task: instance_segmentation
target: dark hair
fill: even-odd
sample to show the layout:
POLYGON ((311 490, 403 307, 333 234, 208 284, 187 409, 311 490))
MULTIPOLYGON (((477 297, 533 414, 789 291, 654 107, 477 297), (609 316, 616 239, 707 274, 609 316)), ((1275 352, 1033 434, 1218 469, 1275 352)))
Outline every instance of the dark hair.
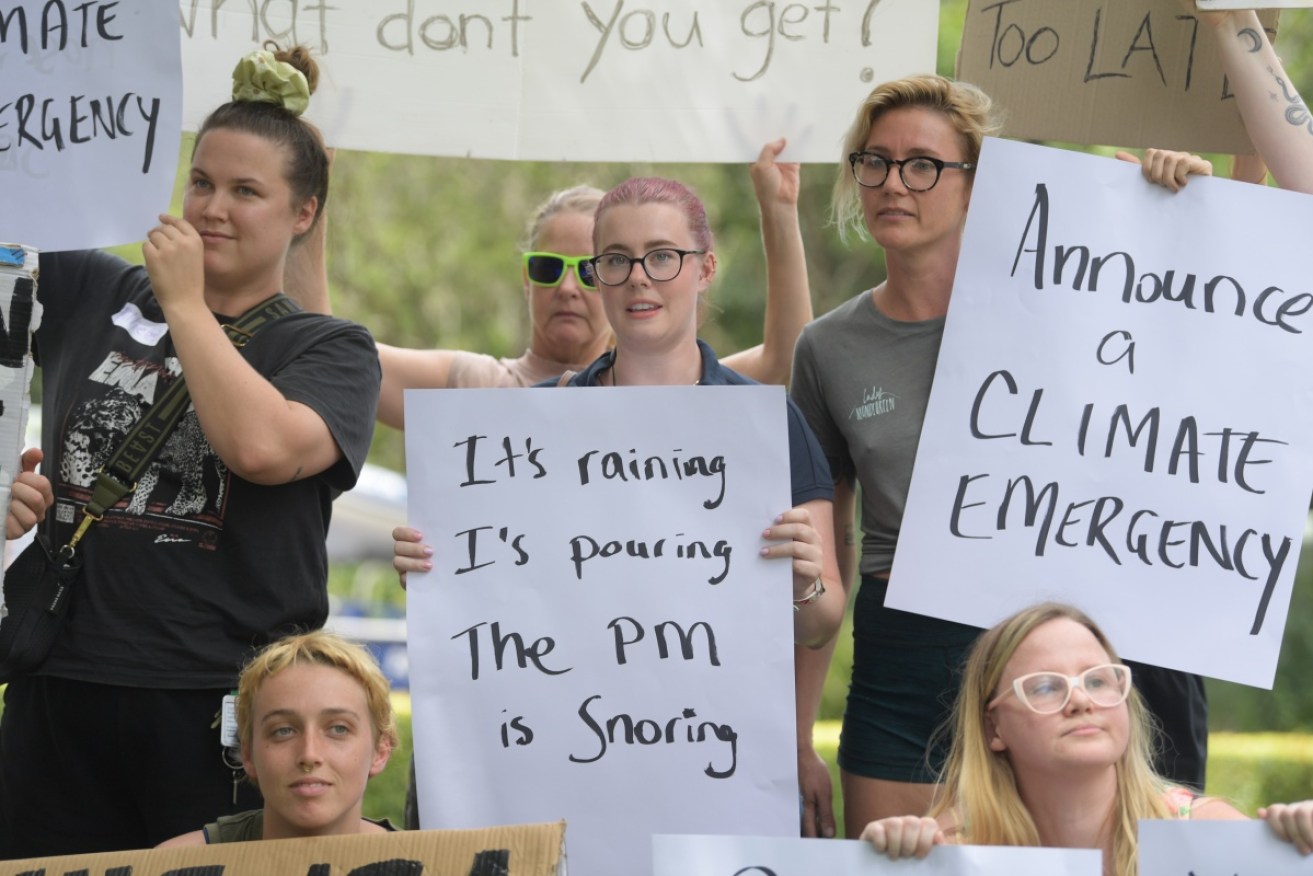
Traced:
MULTIPOLYGON (((256 135, 275 144, 286 146, 289 154, 284 176, 291 189, 295 205, 303 204, 312 197, 317 198, 315 223, 322 213, 328 196, 329 174, 329 161, 321 133, 314 125, 276 103, 252 100, 234 100, 221 106, 209 114, 199 129, 192 152, 208 132, 217 129, 229 129, 256 135)), ((298 45, 285 50, 268 41, 264 46, 274 53, 275 59, 288 63, 304 75, 311 95, 316 89, 319 77, 318 67, 307 48, 298 45)))

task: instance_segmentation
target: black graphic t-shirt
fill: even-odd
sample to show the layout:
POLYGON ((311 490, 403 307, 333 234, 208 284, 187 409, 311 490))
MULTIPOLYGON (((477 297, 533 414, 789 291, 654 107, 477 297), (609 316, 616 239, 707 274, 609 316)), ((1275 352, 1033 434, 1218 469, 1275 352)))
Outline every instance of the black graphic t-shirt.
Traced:
MULTIPOLYGON (((80 545, 85 567, 64 628, 41 674, 108 684, 173 688, 228 687, 251 650, 295 628, 321 627, 327 612, 325 538, 335 493, 353 487, 371 439, 380 381, 376 350, 368 331, 355 324, 319 314, 295 313, 263 327, 243 351, 248 362, 290 400, 308 405, 322 417, 343 452, 343 459, 318 476, 275 486, 256 485, 231 473, 205 440, 194 410, 190 408, 134 491, 92 527, 80 545)), ((53 481, 56 505, 42 526, 55 544, 65 544, 77 525, 99 469, 128 430, 181 372, 170 335, 144 270, 100 251, 42 254, 37 296, 44 309, 34 345, 43 383, 43 473, 53 481)))

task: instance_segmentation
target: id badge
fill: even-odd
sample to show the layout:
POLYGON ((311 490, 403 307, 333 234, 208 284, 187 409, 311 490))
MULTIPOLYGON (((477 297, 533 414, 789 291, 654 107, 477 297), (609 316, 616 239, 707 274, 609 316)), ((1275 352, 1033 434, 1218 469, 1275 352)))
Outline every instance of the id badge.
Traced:
POLYGON ((221 745, 226 748, 237 749, 239 745, 237 722, 235 710, 235 694, 224 695, 222 704, 220 728, 221 740, 221 745))

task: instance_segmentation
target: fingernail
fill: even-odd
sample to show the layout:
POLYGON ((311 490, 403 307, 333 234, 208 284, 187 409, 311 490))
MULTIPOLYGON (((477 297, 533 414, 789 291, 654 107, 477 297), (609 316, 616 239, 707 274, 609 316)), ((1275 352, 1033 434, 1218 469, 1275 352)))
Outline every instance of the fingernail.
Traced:
POLYGON ((771 531, 769 528, 763 530, 762 533, 763 538, 771 538, 771 531))
POLYGON ((761 556, 765 557, 769 555, 769 548, 763 547, 759 552, 761 556))

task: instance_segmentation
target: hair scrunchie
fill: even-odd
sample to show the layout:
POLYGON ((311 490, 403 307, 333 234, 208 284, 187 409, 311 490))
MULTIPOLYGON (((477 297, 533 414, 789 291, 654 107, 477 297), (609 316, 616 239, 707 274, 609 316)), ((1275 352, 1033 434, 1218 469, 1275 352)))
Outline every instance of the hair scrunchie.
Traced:
POLYGON ((281 106, 297 117, 307 110, 310 95, 307 80, 303 73, 288 63, 278 60, 272 52, 263 49, 252 52, 240 60, 234 69, 232 99, 236 101, 252 101, 272 103, 281 106))

